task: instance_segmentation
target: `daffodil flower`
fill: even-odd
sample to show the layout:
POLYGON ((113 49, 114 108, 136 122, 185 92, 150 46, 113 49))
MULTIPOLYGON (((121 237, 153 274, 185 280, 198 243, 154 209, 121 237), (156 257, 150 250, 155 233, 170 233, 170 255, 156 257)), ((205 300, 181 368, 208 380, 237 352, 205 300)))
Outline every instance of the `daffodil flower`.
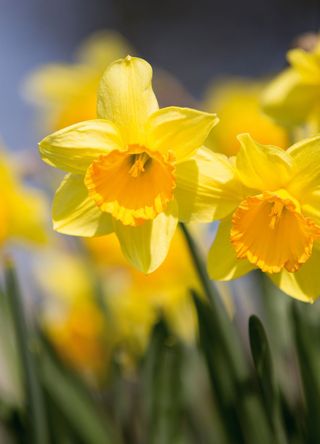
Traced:
MULTIPOLYGON (((217 235, 209 253, 208 262, 208 270, 211 277, 218 280, 227 280, 239 277, 254 269, 259 268, 269 276, 275 284, 292 297, 305 301, 312 302, 320 295, 320 275, 318 271, 320 258, 320 136, 304 140, 292 146, 286 151, 276 147, 258 144, 247 134, 243 134, 239 136, 241 148, 235 160, 234 174, 238 184, 238 196, 232 208, 229 201, 221 202, 222 207, 228 204, 228 215, 221 220, 217 235)), ((221 193, 226 192, 222 186, 221 193)))
POLYGON ((319 132, 320 88, 320 43, 318 38, 318 42, 311 53, 301 49, 294 49, 289 51, 287 56, 290 66, 277 76, 266 89, 262 98, 262 104, 264 111, 279 123, 288 127, 294 127, 308 123, 313 128, 315 132, 319 132))
POLYGON ((28 76, 24 84, 24 94, 28 101, 36 105, 40 112, 38 118, 41 123, 42 128, 45 127, 47 131, 54 131, 80 121, 96 118, 96 93, 100 79, 107 65, 118 58, 123 57, 130 51, 130 45, 121 35, 113 31, 98 31, 85 40, 76 51, 75 63, 51 63, 38 68, 28 76))
POLYGON ((20 176, 13 163, 2 147, 0 149, 0 182, 1 188, 0 211, 0 245, 3 246, 7 241, 16 240, 24 242, 42 243, 46 241, 47 237, 45 228, 47 207, 44 195, 40 191, 25 185, 20 176))
POLYGON ((205 108, 209 111, 215 110, 219 116, 220 122, 218 126, 209 135, 204 145, 216 151, 231 156, 236 155, 240 148, 239 142, 236 136, 244 132, 249 132, 255 140, 262 144, 266 143, 278 146, 282 148, 287 148, 288 144, 288 139, 287 132, 281 127, 272 121, 273 120, 262 111, 260 101, 262 92, 265 86, 264 82, 259 82, 253 79, 239 78, 224 80, 221 84, 215 82, 206 94, 204 104, 205 108))
MULTIPOLYGON (((160 109, 152 89, 152 70, 150 65, 141 59, 128 56, 111 64, 103 75, 98 92, 97 111, 98 119, 75 124, 50 135, 40 142, 40 152, 43 160, 52 166, 68 172, 55 197, 53 207, 54 230, 67 234, 88 237, 103 235, 114 231, 118 237, 124 254, 133 265, 146 273, 156 269, 165 258, 178 221, 200 220, 207 222, 212 221, 212 200, 222 196, 208 193, 215 183, 210 177, 220 159, 216 159, 211 151, 201 147, 211 129, 218 121, 216 115, 186 108, 170 107, 160 109)), ((228 179, 218 176, 216 180, 220 182, 228 179)))

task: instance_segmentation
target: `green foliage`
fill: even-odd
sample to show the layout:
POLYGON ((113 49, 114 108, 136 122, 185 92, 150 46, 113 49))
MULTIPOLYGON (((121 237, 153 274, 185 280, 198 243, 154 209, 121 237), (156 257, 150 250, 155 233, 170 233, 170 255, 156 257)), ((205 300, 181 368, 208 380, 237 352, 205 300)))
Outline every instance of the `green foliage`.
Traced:
POLYGON ((320 443, 320 428, 318 418, 320 402, 320 326, 317 307, 295 302, 286 304, 286 316, 278 316, 274 309, 282 295, 258 275, 257 297, 260 301, 265 318, 263 323, 256 314, 249 317, 247 343, 239 334, 239 327, 226 311, 217 290, 209 280, 203 267, 197 247, 192 240, 191 249, 195 263, 201 268, 204 297, 191 289, 199 328, 197 346, 184 344, 174 336, 160 315, 152 333, 147 351, 133 373, 127 373, 115 358, 106 386, 91 388, 61 361, 36 325, 27 322, 15 273, 11 263, 6 264, 5 286, 1 294, 1 305, 6 321, 2 326, 3 331, 14 333, 14 340, 19 361, 18 365, 24 396, 11 403, 1 400, 0 419, 10 433, 12 443, 57 444, 247 444, 289 444, 320 443), (285 317, 290 342, 280 334, 285 317))

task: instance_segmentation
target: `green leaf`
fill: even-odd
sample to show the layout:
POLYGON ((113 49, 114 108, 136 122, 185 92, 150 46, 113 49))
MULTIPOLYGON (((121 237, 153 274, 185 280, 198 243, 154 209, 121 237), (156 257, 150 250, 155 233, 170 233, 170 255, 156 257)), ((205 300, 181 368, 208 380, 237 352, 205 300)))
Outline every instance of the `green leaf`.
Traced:
POLYGON ((249 319, 249 335, 251 351, 254 363, 258 378, 258 380, 265 402, 268 411, 271 413, 273 410, 277 401, 277 397, 275 387, 273 368, 268 340, 263 325, 257 316, 253 315, 249 319))
POLYGON ((182 374, 183 352, 181 344, 177 342, 170 336, 165 323, 162 321, 155 326, 147 353, 145 359, 144 365, 145 401, 146 399, 145 409, 147 417, 148 429, 148 443, 153 444, 164 444, 180 442, 182 430, 181 424, 182 404, 181 391, 182 393, 182 374))
POLYGON ((293 323, 300 368, 302 379, 307 411, 307 415, 303 418, 306 423, 307 436, 306 441, 312 443, 320 442, 320 423, 319 419, 320 397, 320 351, 319 347, 320 339, 320 331, 318 313, 315 311, 316 318, 309 317, 309 312, 315 310, 315 307, 295 302, 293 304, 293 323))
POLYGON ((42 344, 41 355, 39 362, 40 366, 40 374, 43 385, 51 401, 63 415, 75 433, 81 441, 86 444, 116 444, 120 443, 120 439, 105 416, 100 415, 98 409, 84 387, 80 386, 74 378, 56 362, 53 356, 43 342, 42 344))
POLYGON ((49 443, 49 439, 46 414, 42 391, 39 381, 36 364, 36 356, 30 345, 30 334, 27 327, 23 309, 22 300, 15 273, 13 265, 11 261, 7 259, 5 266, 5 286, 16 336, 17 347, 21 360, 21 365, 26 387, 26 396, 28 420, 31 436, 29 441, 38 444, 45 444, 49 443))
POLYGON ((269 420, 276 437, 276 442, 281 443, 286 442, 279 402, 280 402, 278 388, 276 388, 272 359, 269 345, 266 333, 262 323, 258 317, 253 314, 249 319, 249 335, 251 351, 257 375, 258 380, 264 401, 269 420))
POLYGON ((214 398, 220 415, 221 420, 224 424, 225 438, 224 442, 245 443, 258 443, 268 444, 274 440, 259 394, 254 391, 254 385, 246 363, 243 349, 237 336, 236 331, 230 319, 228 320, 221 312, 215 312, 212 306, 204 302, 197 296, 196 292, 192 291, 198 316, 200 335, 200 346, 205 357, 214 398), (234 347, 238 347, 237 353, 233 354, 234 347))

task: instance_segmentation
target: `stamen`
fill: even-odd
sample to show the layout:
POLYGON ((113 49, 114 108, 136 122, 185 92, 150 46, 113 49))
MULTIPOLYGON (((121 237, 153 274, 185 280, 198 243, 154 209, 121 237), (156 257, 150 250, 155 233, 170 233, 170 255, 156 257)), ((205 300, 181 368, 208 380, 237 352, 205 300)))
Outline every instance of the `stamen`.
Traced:
POLYGON ((277 200, 273 202, 271 210, 269 215, 271 219, 269 225, 271 229, 275 229, 276 227, 279 223, 283 210, 285 210, 285 206, 283 202, 277 200))
POLYGON ((148 220, 154 219, 157 215, 165 210, 167 205, 174 198, 175 178, 175 159, 173 155, 163 156, 160 152, 150 151, 143 146, 129 146, 127 151, 114 150, 106 155, 102 155, 91 164, 86 172, 85 183, 90 196, 101 210, 112 215, 115 219, 120 221, 125 225, 138 226, 148 220))
POLYGON ((129 171, 130 175, 135 178, 140 176, 140 174, 144 173, 147 166, 151 159, 149 155, 145 153, 142 153, 138 154, 133 154, 131 160, 133 164, 129 171))

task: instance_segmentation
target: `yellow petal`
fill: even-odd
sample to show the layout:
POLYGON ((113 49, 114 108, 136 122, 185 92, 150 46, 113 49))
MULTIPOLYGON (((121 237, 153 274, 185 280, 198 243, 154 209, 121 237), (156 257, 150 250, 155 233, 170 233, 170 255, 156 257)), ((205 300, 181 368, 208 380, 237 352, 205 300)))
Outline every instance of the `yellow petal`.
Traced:
POLYGON ((118 237, 122 251, 125 256, 130 263, 139 270, 145 273, 150 273, 158 268, 166 258, 171 241, 176 229, 177 223, 176 210, 171 203, 171 213, 161 213, 152 221, 148 221, 137 227, 126 226, 119 222, 114 220, 114 230, 118 237))
POLYGON ((151 149, 163 152, 173 151, 178 163, 183 160, 192 155, 194 151, 203 144, 213 126, 217 124, 219 120, 215 114, 211 114, 187 108, 172 107, 159 109, 149 117, 146 128, 147 134, 147 146, 151 149))
POLYGON ((53 208, 53 217, 54 229, 61 233, 77 236, 89 237, 98 236, 111 233, 113 230, 112 219, 110 215, 101 211, 92 199, 88 197, 88 191, 84 184, 84 177, 80 175, 67 174, 57 191, 54 199, 53 208))
POLYGON ((295 126, 303 123, 311 112, 314 105, 319 101, 320 93, 315 89, 313 85, 309 85, 302 82, 300 75, 291 68, 289 68, 274 79, 266 89, 262 96, 262 106, 264 111, 279 123, 285 126, 295 126))
POLYGON ((215 153, 205 147, 201 147, 192 158, 177 165, 176 172, 176 181, 177 185, 175 193, 179 209, 179 220, 186 222, 210 222, 214 220, 223 218, 235 209, 244 196, 242 191, 243 187, 237 178, 235 173, 235 169, 231 161, 224 155, 215 153))
POLYGON ((115 149, 121 150, 123 147, 123 141, 119 132, 112 122, 100 119, 96 119, 74 124, 68 127, 58 131, 44 138, 39 144, 39 148, 42 160, 52 166, 71 173, 84 173, 91 163, 102 154, 107 154, 115 149))
POLYGON ((158 109, 158 104, 152 89, 152 69, 150 65, 142 59, 128 56, 124 59, 120 59, 110 65, 106 70, 101 80, 98 93, 98 99, 97 106, 98 116, 112 121, 119 126, 127 144, 144 144, 144 126, 147 120, 148 116, 158 109))
POLYGON ((304 49, 296 48, 288 52, 287 57, 291 65, 299 74, 304 82, 309 84, 319 85, 320 81, 320 61, 318 53, 306 52, 304 49))
POLYGON ((249 134, 242 134, 238 136, 241 146, 236 159, 236 164, 240 178, 243 184, 250 188, 263 191, 267 190, 271 191, 283 188, 290 179, 292 166, 292 160, 289 154, 285 151, 279 148, 267 145, 261 145, 254 141, 249 134))
POLYGON ((216 237, 210 249, 208 257, 208 273, 211 278, 217 280, 229 280, 238 278, 247 273, 255 268, 247 259, 237 259, 235 251, 230 239, 231 225, 231 218, 229 217, 221 221, 217 233, 216 237))
POLYGON ((319 271, 320 255, 320 249, 314 247, 312 255, 310 258, 297 272, 291 273, 286 270, 276 274, 269 275, 274 284, 290 296, 299 300, 306 302, 313 302, 320 296, 320 275, 319 271))
POLYGON ((310 217, 320 224, 320 136, 315 137, 303 140, 295 144, 289 148, 288 152, 294 160, 294 173, 290 182, 287 188, 289 192, 299 200, 301 204, 302 212, 310 217))

